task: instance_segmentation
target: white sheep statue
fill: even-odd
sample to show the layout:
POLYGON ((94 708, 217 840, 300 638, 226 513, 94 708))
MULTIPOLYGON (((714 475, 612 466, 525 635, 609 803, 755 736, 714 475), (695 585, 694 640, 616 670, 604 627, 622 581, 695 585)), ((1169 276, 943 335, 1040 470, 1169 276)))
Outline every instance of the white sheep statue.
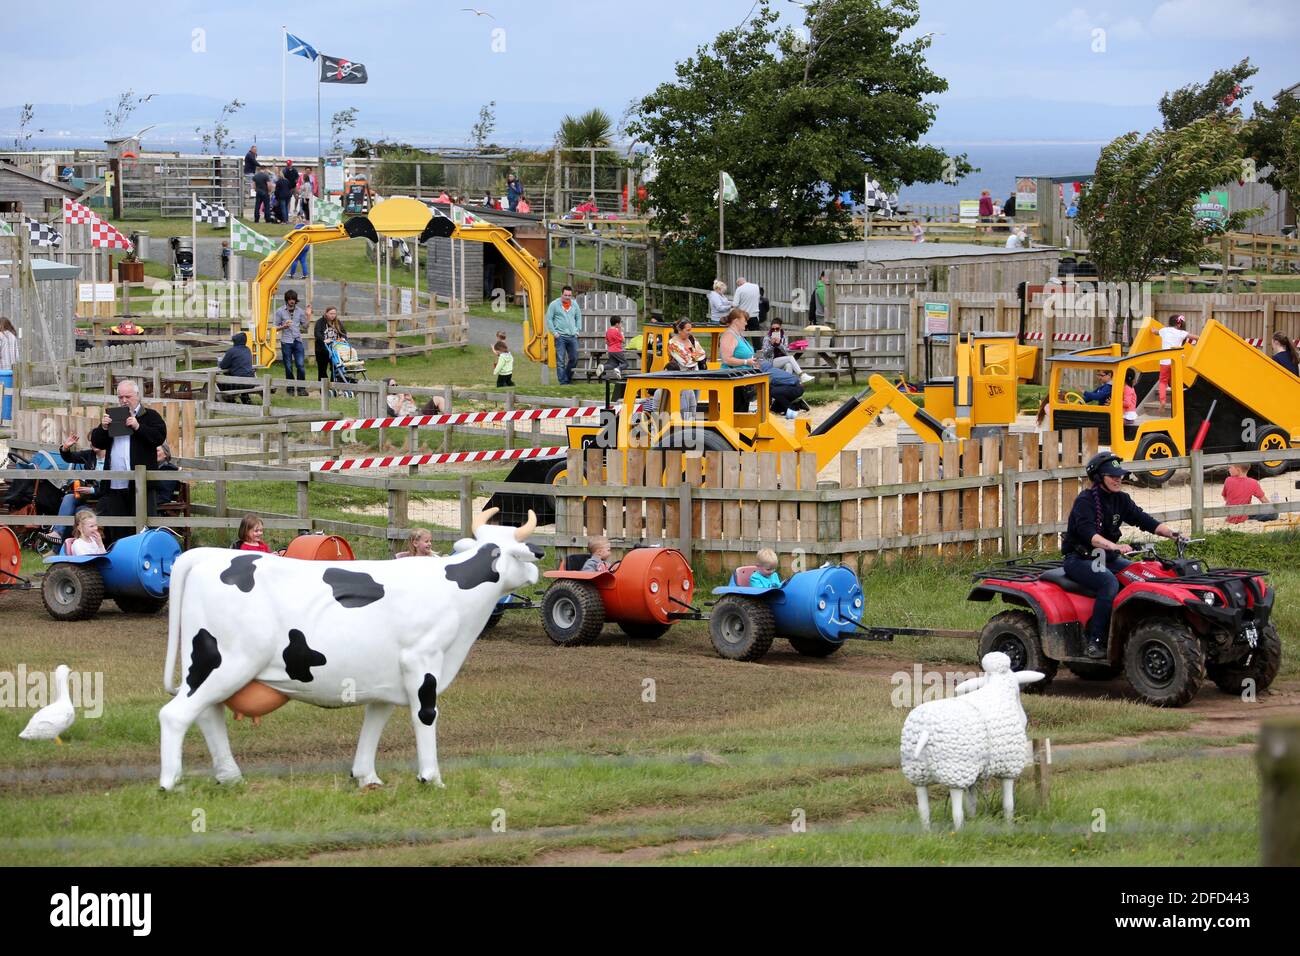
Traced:
POLYGON ((1014 811, 1014 783, 1027 764, 1027 718, 1020 702, 1020 686, 1042 679, 1044 675, 1035 671, 1012 672, 1008 655, 997 651, 986 654, 981 662, 984 673, 955 687, 956 697, 925 702, 913 709, 904 724, 900 746, 902 773, 916 788, 919 812, 924 829, 930 830, 928 784, 949 787, 954 828, 960 829, 964 823, 963 804, 967 804, 972 815, 975 809, 973 786, 980 780, 995 777, 1002 780, 1004 817, 1010 822, 1014 811))

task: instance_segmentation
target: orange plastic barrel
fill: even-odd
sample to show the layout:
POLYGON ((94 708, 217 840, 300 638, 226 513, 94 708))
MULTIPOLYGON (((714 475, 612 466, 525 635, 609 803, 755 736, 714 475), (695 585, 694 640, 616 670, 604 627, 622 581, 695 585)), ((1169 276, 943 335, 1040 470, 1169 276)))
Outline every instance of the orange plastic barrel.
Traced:
POLYGON ((326 561, 349 561, 354 559, 354 554, 346 539, 336 535, 300 535, 291 542, 284 553, 288 557, 305 560, 326 561))
POLYGON ((664 548, 638 548, 627 552, 614 575, 615 580, 613 588, 601 589, 608 620, 666 624, 671 623, 670 612, 689 612, 695 589, 693 571, 680 551, 664 548))
POLYGON ((21 549, 16 535, 9 526, 0 526, 0 589, 20 583, 18 577, 21 572, 21 549))

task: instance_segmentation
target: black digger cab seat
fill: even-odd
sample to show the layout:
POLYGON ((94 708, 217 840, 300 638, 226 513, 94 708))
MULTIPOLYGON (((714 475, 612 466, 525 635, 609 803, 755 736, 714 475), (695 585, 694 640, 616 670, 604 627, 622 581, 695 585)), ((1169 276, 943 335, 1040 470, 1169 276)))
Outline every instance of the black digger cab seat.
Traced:
POLYGON ((1095 597, 1095 591, 1085 587, 1067 576, 1064 568, 1060 567, 1046 572, 1040 576, 1040 580, 1052 582, 1066 591, 1088 597, 1095 597))

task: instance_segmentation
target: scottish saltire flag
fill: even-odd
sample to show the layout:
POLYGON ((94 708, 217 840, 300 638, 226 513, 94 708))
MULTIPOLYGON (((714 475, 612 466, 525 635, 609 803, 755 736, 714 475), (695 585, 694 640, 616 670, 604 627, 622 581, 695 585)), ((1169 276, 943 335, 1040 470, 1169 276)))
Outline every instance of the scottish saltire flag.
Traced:
POLYGON ((274 251, 278 246, 279 242, 258 233, 231 216, 230 223, 230 239, 232 252, 252 252, 256 254, 267 255, 274 251))
POLYGON ((230 215, 221 202, 210 202, 194 197, 194 203, 193 218, 196 223, 206 223, 219 227, 226 226, 230 215))
POLYGON ((286 33, 287 47, 289 54, 298 55, 313 61, 317 58, 318 53, 311 45, 291 34, 286 33))
POLYGON ((317 223, 324 225, 339 225, 343 217, 343 208, 340 203, 323 196, 314 203, 314 218, 317 223))

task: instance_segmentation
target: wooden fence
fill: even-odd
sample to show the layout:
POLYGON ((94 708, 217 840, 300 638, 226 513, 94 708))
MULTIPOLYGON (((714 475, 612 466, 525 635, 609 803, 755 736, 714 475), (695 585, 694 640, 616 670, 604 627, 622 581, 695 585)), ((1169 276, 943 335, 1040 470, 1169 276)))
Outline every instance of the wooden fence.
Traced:
MULTIPOLYGON (((352 539, 371 539, 370 550, 393 551, 409 532, 411 495, 443 494, 458 498, 457 523, 430 527, 435 541, 450 543, 470 533, 476 504, 497 491, 553 494, 557 500, 557 524, 553 533, 538 532, 534 543, 564 551, 585 549, 588 535, 605 533, 619 549, 638 544, 678 547, 698 570, 712 574, 749 562, 760 546, 777 549, 784 569, 837 560, 859 569, 904 556, 1005 558, 1057 548, 1073 500, 1085 481, 1083 463, 1096 445, 1095 433, 1070 432, 967 443, 963 449, 933 446, 847 452, 841 457, 841 483, 819 483, 812 456, 632 451, 625 467, 613 458, 604 485, 581 485, 582 464, 600 469, 599 452, 570 452, 568 484, 558 486, 478 480, 467 474, 448 479, 318 473, 199 460, 181 462, 180 472, 102 472, 102 479, 123 478, 165 478, 212 486, 211 503, 193 504, 191 517, 146 518, 140 490, 135 518, 101 518, 101 525, 236 530, 247 509, 231 505, 231 490, 246 481, 295 486, 295 514, 257 510, 271 530, 341 534, 352 539), (311 515, 311 485, 372 489, 388 498, 384 525, 325 518, 311 515)), ((1190 479, 1187 506, 1151 511, 1160 520, 1189 523, 1192 535, 1202 533, 1206 519, 1239 514, 1300 513, 1300 501, 1279 501, 1272 505, 1204 506, 1205 473, 1228 465, 1280 458, 1300 463, 1300 449, 1278 452, 1189 456, 1127 466, 1136 472, 1159 468, 1187 469, 1190 479)), ((30 470, 0 470, 0 481, 33 477, 30 470)), ((29 516, 0 515, 0 525, 26 525, 29 516)), ((70 519, 45 518, 43 523, 68 523, 70 519)))

